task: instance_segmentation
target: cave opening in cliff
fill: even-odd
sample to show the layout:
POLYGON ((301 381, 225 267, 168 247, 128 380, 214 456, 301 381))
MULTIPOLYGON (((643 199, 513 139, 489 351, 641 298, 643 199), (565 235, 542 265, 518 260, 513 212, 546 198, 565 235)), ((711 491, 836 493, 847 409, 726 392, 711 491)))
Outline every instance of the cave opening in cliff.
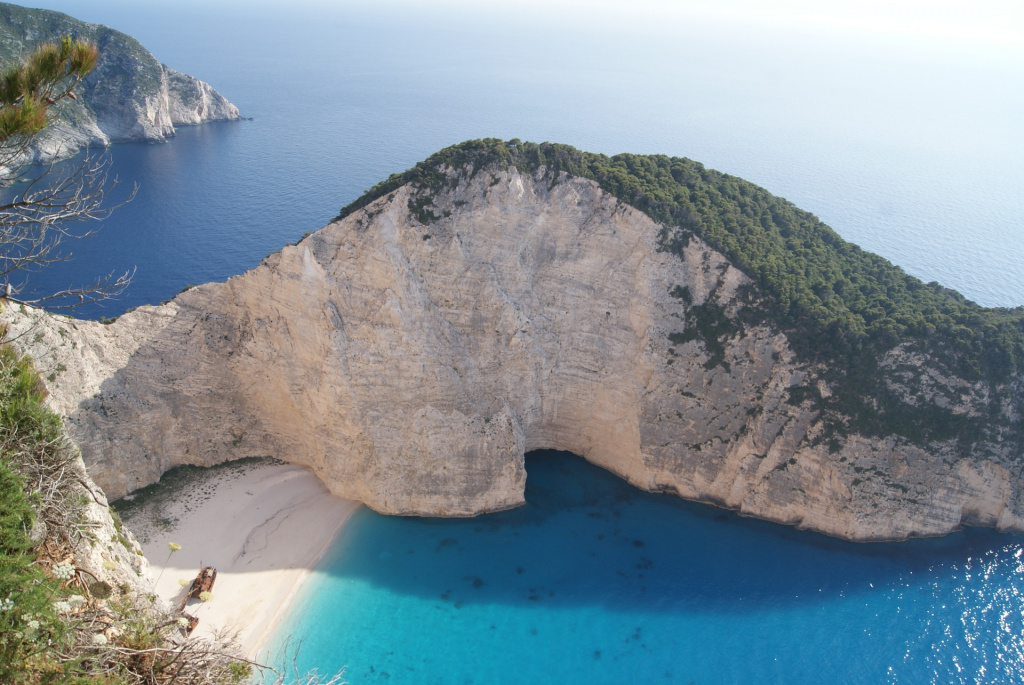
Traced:
POLYGON ((527 476, 525 490, 525 498, 527 509, 553 511, 583 506, 592 506, 612 489, 616 492, 615 498, 620 500, 632 491, 641 493, 615 474, 589 462, 582 456, 569 451, 549 449, 538 449, 525 453, 525 465, 527 476))

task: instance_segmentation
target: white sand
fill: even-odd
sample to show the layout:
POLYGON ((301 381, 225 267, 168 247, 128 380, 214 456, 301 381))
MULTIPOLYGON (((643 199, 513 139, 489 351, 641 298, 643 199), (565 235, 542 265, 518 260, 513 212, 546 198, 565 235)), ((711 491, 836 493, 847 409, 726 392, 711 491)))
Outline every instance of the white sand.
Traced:
POLYGON ((135 511, 124 512, 125 523, 139 538, 152 569, 158 595, 176 606, 184 595, 178 579, 193 580, 202 564, 215 567, 218 572, 212 600, 204 603, 192 599, 185 610, 201 619, 194 635, 208 636, 218 630, 236 631, 245 656, 260 657, 260 649, 304 579, 359 503, 332 496, 308 469, 278 462, 221 467, 202 473, 149 499, 135 511), (170 541, 182 546, 168 558, 170 541))

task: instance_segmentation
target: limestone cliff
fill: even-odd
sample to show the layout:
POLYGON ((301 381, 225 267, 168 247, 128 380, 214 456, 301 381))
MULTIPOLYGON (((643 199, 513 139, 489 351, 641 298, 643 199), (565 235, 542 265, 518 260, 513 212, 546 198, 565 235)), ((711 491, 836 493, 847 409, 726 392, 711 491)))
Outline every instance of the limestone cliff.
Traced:
POLYGON ((137 539, 110 508, 104 492, 90 478, 80 457, 67 466, 78 475, 82 498, 85 503, 82 512, 82 528, 88 530, 88 536, 78 541, 73 550, 75 566, 88 572, 96 580, 112 588, 115 595, 140 596, 152 591, 152 582, 148 576, 149 564, 137 539))
POLYGON ((240 118, 236 107, 206 83, 161 64, 155 57, 132 37, 104 26, 82 22, 61 13, 0 3, 0 59, 4 64, 13 63, 33 50, 36 45, 67 35, 94 43, 100 51, 100 59, 95 70, 85 79, 78 90, 78 99, 64 104, 59 116, 34 142, 31 152, 38 161, 69 157, 85 147, 102 147, 116 142, 163 141, 174 135, 176 126, 240 118))
MULTIPOLYGON (((113 499, 154 481, 175 464, 210 465, 239 457, 269 455, 311 467, 333 492, 387 513, 464 516, 521 505, 525 480, 523 452, 544 447, 572 451, 647 490, 665 492, 857 541, 943 534, 967 523, 1024 531, 1019 446, 1012 440, 967 450, 947 441, 915 442, 899 435, 836 434, 819 401, 831 393, 827 372, 819 362, 801 360, 778 324, 748 314, 764 303, 755 283, 695 235, 675 254, 664 249, 664 227, 586 179, 496 165, 476 169, 441 168, 439 191, 404 183, 240 276, 188 290, 164 306, 135 309, 107 326, 12 307, 6 317, 47 378, 54 406, 66 415, 93 477, 113 499), (717 336, 696 313, 717 311, 730 326, 717 336)), ((981 411, 994 388, 935 373, 925 373, 933 402, 955 395, 961 414, 981 411)), ((921 383, 921 374, 905 373, 917 353, 897 346, 880 361, 892 385, 921 383)))

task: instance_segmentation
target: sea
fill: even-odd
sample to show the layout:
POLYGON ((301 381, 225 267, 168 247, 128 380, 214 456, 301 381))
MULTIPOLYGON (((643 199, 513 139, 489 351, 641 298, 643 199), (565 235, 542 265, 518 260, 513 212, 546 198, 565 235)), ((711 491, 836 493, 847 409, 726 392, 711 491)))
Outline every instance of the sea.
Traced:
POLYGON ((363 509, 356 512, 277 632, 275 662, 325 674, 342 671, 350 683, 518 684, 619 683, 1010 683, 1024 680, 1024 567, 1021 539, 984 530, 964 531, 948 537, 895 544, 855 544, 751 519, 665 495, 647 494, 570 453, 536 452, 527 456, 526 506, 514 510, 468 519, 394 518, 363 509))
MULTIPOLYGON (((119 182, 110 200, 136 196, 99 225, 95 237, 65 243, 72 259, 20 283, 26 297, 134 269, 134 281, 122 297, 72 311, 77 317, 102 318, 168 299, 189 285, 224 279, 255 267, 264 256, 322 226, 365 190, 450 144, 481 137, 560 142, 599 153, 658 153, 687 157, 756 183, 817 215, 846 239, 888 258, 914 276, 954 288, 984 306, 1024 306, 1024 20, 1019 9, 994 2, 939 4, 839 2, 831 15, 813 2, 635 2, 351 2, 40 0, 38 4, 128 32, 168 65, 208 81, 238 106, 247 120, 181 128, 170 143, 116 145, 104 151, 119 182)), ((469 520, 387 518, 362 510, 349 523, 291 609, 271 646, 295 651, 299 668, 344 673, 350 683, 761 683, 991 683, 1024 681, 1024 568, 1021 537, 978 530, 899 544, 851 544, 632 489, 572 455, 541 453, 529 456, 526 507, 469 520)))

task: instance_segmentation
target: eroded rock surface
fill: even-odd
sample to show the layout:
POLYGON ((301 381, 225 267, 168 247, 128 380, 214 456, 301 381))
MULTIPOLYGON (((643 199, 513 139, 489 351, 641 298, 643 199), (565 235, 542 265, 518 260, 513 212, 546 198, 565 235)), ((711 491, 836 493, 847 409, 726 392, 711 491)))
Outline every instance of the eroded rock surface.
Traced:
POLYGON ((95 148, 121 142, 162 142, 175 135, 175 127, 240 118, 237 107, 206 83, 165 66, 131 36, 105 26, 80 21, 63 13, 0 3, 0 58, 6 63, 15 63, 44 42, 55 42, 66 35, 95 44, 101 54, 96 67, 77 88, 77 99, 63 102, 58 117, 33 142, 29 151, 33 160, 42 162, 69 157, 88 147, 95 148))
MULTIPOLYGON (((427 216, 410 184, 270 257, 244 275, 189 290, 162 307, 142 307, 106 326, 9 308, 7 317, 49 382, 54 406, 66 415, 94 479, 114 498, 157 480, 166 469, 182 463, 208 465, 246 456, 272 456, 311 467, 333 492, 387 513, 461 516, 513 507, 524 502, 524 452, 542 447, 572 451, 644 488, 735 509, 745 514, 859 540, 943 534, 966 522, 1022 531, 1021 480, 1008 467, 1018 455, 989 450, 985 456, 962 455, 951 446, 917 447, 900 438, 845 437, 825 441, 813 401, 796 401, 788 390, 797 385, 829 389, 814 369, 796 362, 783 333, 743 313, 758 300, 750 280, 695 237, 680 257, 658 250, 658 224, 585 180, 523 176, 514 168, 484 170, 435 196, 427 216), (695 328, 691 307, 724 315, 729 333, 713 341, 695 328)), ((982 389, 963 387, 964 406, 982 389)))

